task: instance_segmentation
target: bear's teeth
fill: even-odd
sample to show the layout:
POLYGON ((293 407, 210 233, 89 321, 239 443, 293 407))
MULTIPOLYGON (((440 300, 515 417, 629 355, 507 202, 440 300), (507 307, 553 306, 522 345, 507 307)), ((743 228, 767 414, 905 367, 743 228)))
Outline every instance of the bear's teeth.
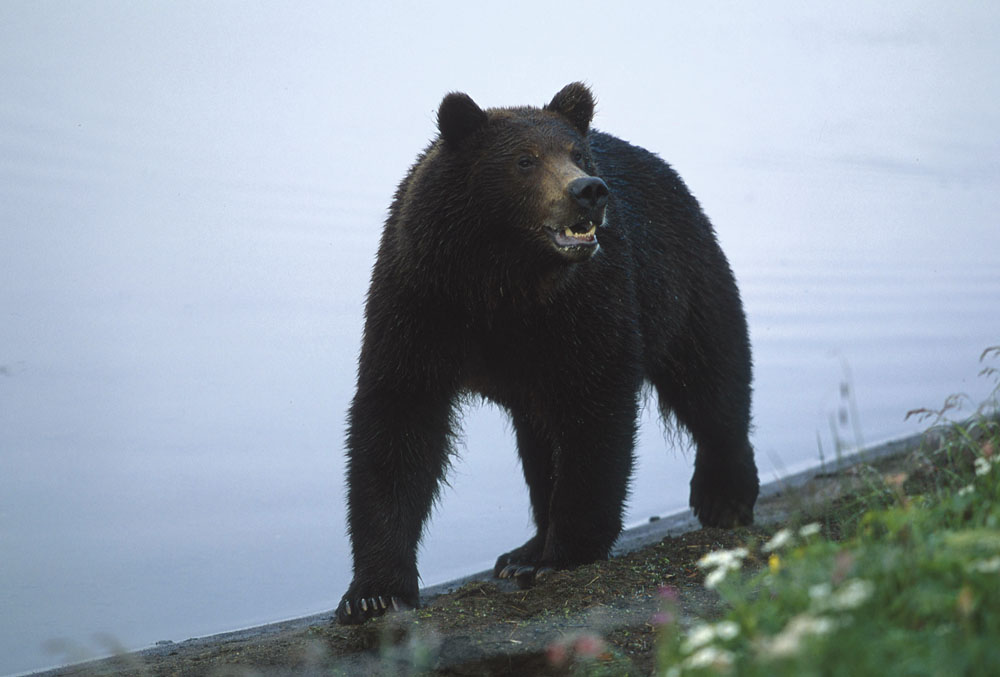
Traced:
POLYGON ((577 239, 589 239, 594 233, 596 229, 596 224, 590 224, 588 230, 583 232, 575 232, 572 227, 566 227, 563 234, 567 237, 577 239))

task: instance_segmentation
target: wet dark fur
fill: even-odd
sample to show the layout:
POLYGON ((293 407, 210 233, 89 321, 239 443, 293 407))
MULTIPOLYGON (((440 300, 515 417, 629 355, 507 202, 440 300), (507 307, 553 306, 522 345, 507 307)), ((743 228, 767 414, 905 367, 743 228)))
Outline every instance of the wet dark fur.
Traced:
POLYGON ((655 386, 661 406, 689 430, 697 448, 690 502, 703 525, 726 526, 751 523, 759 485, 750 442, 751 359, 746 323, 735 281, 708 220, 677 174, 654 154, 589 128, 594 102, 585 86, 573 83, 560 92, 546 108, 481 109, 464 94, 448 95, 439 110, 440 137, 421 155, 399 187, 386 222, 370 285, 356 394, 349 411, 347 488, 355 576, 337 611, 341 622, 359 622, 390 608, 418 605, 417 544, 446 469, 457 404, 464 393, 480 394, 510 411, 538 533, 533 539, 498 559, 496 573, 530 583, 552 568, 568 567, 605 558, 619 533, 633 458, 638 402, 644 381, 655 386), (559 254, 540 225, 548 219, 568 224, 583 208, 568 198, 562 180, 572 174, 601 176, 610 190, 596 254, 559 254))

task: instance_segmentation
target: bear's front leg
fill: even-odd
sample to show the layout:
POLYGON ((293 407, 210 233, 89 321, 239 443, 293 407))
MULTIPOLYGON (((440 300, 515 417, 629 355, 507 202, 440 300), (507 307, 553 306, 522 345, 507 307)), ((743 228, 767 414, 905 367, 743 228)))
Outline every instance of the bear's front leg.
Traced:
POLYGON ((444 396, 432 397, 427 395, 407 397, 399 393, 360 387, 349 414, 347 485, 348 489, 348 522, 354 561, 354 578, 336 611, 340 623, 359 623, 388 611, 420 606, 416 554, 418 542, 444 472, 450 433, 450 399, 444 396))

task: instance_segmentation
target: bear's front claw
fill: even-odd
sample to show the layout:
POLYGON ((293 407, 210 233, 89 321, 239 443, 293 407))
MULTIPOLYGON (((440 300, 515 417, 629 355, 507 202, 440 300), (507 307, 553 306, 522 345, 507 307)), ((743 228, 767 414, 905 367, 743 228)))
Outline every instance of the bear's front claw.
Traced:
POLYGON ((360 624, 371 618, 378 617, 390 611, 401 611, 411 609, 411 605, 398 596, 375 596, 347 599, 343 599, 336 612, 336 617, 340 623, 349 624, 360 624))
MULTIPOLYGON (((370 609, 377 614, 387 611, 390 603, 395 611, 400 609, 397 598, 393 597, 389 598, 390 602, 386 603, 386 598, 382 596, 376 596, 378 597, 362 598, 360 604, 362 610, 367 612, 370 609)), ((348 614, 351 612, 348 610, 348 614)))

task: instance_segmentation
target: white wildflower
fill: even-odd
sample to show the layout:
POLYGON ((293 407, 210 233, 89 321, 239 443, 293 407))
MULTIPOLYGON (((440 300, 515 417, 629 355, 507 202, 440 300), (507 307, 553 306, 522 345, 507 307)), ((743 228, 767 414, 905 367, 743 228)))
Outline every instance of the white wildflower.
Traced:
POLYGON ((993 573, 1000 572, 1000 556, 997 556, 990 559, 972 562, 968 567, 970 571, 982 573, 993 573))
POLYGON ((805 538, 818 534, 821 530, 821 524, 814 522, 802 526, 799 530, 799 536, 805 538))
POLYGON ((977 457, 974 463, 975 467, 975 474, 978 476, 986 475, 990 471, 992 464, 990 460, 984 457, 977 457))
POLYGON ((769 542, 762 547, 763 552, 771 552, 780 548, 789 543, 793 538, 792 532, 788 529, 782 529, 776 532, 769 542))
POLYGON ((810 598, 815 601, 824 601, 829 598, 832 592, 832 586, 828 583, 819 583, 821 584, 814 585, 810 587, 808 593, 810 598))
POLYGON ((835 628, 834 621, 826 617, 801 614, 791 619, 784 629, 779 634, 760 643, 760 653, 767 658, 783 658, 795 655, 801 648, 802 641, 808 637, 826 634, 835 628))
POLYGON ((739 568, 743 559, 747 556, 748 552, 746 548, 737 548, 730 550, 722 550, 708 553, 701 557, 698 562, 698 566, 702 568, 721 567, 739 568))
POLYGON ((702 623, 691 628, 681 648, 683 652, 689 654, 702 647, 713 642, 716 636, 716 632, 715 627, 711 624, 702 623))
POLYGON ((728 573, 731 569, 723 567, 714 570, 707 575, 705 579, 704 586, 708 589, 715 589, 725 578, 728 573))
POLYGON ((725 641, 735 638, 739 633, 739 625, 733 621, 722 621, 715 624, 702 623, 695 626, 690 630, 681 648, 684 653, 690 654, 718 639, 725 641))
POLYGON ((853 579, 847 583, 831 595, 829 602, 830 607, 837 610, 845 610, 857 608, 871 597, 875 590, 875 586, 872 582, 861 579, 853 579))
POLYGON ((739 625, 733 621, 721 621, 715 625, 715 632, 717 637, 722 640, 729 640, 735 638, 739 633, 739 625))
POLYGON ((962 488, 957 492, 957 496, 964 496, 970 494, 974 492, 974 485, 969 485, 962 488))
POLYGON ((695 669, 711 667, 718 670, 727 669, 731 667, 734 661, 734 656, 731 652, 711 646, 708 646, 701 649, 684 661, 684 667, 691 669, 695 669))
POLYGON ((729 571, 739 570, 743 559, 747 556, 748 552, 744 547, 731 550, 724 550, 705 554, 698 562, 698 567, 705 569, 714 569, 706 576, 705 587, 711 589, 715 588, 725 577, 729 571))

